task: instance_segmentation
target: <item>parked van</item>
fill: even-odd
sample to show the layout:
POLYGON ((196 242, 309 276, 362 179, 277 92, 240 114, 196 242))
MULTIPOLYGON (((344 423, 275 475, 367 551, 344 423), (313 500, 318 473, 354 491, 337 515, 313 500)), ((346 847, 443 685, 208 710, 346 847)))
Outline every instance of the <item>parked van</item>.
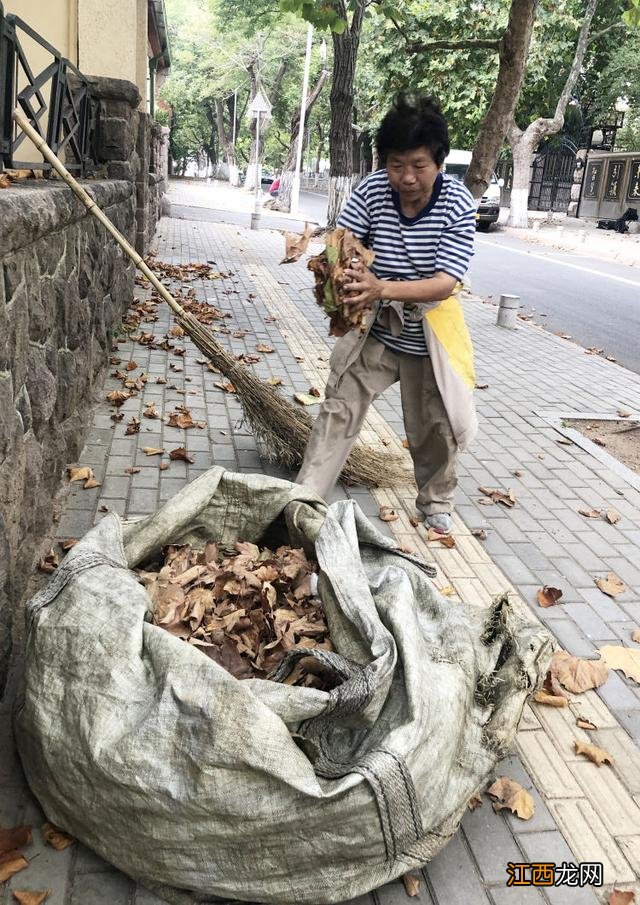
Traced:
MULTIPOLYGON (((497 178, 496 174, 492 173, 490 183, 480 201, 477 210, 476 218, 477 228, 483 231, 488 231, 492 223, 496 222, 499 216, 501 189, 505 180, 497 178)), ((444 162, 444 171, 462 181, 471 162, 472 152, 463 150, 452 149, 444 162)))

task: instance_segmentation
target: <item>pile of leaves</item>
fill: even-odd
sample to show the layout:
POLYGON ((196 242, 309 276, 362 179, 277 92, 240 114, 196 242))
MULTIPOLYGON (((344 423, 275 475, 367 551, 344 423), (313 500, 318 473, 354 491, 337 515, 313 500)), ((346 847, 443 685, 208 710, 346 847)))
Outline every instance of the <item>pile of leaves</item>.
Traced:
MULTIPOLYGON (((282 546, 273 551, 247 542, 236 542, 234 552, 221 551, 216 543, 208 542, 201 551, 188 546, 169 546, 163 550, 164 560, 158 571, 138 571, 153 603, 154 623, 174 635, 195 646, 238 679, 270 677, 289 651, 311 649, 333 650, 321 600, 315 594, 317 563, 308 560, 303 550, 282 546)), ((329 679, 315 659, 307 657, 300 659, 284 681, 288 684, 327 689, 331 687, 329 679)))
POLYGON ((347 229, 338 228, 326 234, 326 248, 322 253, 310 259, 307 266, 314 273, 316 301, 330 317, 330 335, 342 336, 354 328, 364 329, 364 321, 370 308, 354 308, 344 287, 350 280, 345 275, 345 270, 357 263, 361 263, 368 268, 374 259, 374 253, 363 246, 359 240, 347 229))

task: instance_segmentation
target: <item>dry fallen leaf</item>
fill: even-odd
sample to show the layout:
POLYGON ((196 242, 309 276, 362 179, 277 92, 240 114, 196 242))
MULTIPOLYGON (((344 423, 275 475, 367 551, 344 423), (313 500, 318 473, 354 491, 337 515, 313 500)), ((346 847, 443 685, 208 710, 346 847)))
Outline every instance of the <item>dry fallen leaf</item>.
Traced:
POLYGON ((611 669, 623 671, 627 678, 633 679, 636 682, 640 683, 640 649, 634 648, 628 648, 621 646, 607 645, 599 649, 601 658, 601 662, 611 669))
POLYGON ((470 811, 474 811, 478 808, 482 806, 482 801, 481 797, 477 795, 473 795, 469 800, 467 807, 470 811))
POLYGON ((547 693, 546 691, 540 690, 533 694, 533 700, 538 703, 544 705, 556 707, 564 707, 568 705, 568 701, 565 697, 547 693))
POLYGON ((124 469, 125 473, 131 475, 133 475, 138 473, 142 470, 138 467, 129 467, 124 469))
POLYGON ((576 721, 576 726, 581 729, 589 731, 593 731, 597 730, 597 726, 590 720, 581 716, 577 716, 576 721))
POLYGON ((611 509, 606 511, 605 516, 606 520, 611 524, 615 524, 619 522, 621 517, 619 513, 615 510, 611 509))
POLYGON ((479 528, 475 529, 472 529, 471 533, 475 537, 483 541, 487 539, 487 531, 483 528, 479 528))
POLYGON ((449 585, 442 588, 438 589, 440 594, 446 597, 455 595, 456 591, 454 587, 449 585))
POLYGON ((49 552, 39 561, 38 568, 42 571, 49 574, 53 573, 57 568, 59 564, 59 559, 53 548, 50 548, 49 552))
POLYGON ((524 472, 521 470, 516 470, 514 471, 513 472, 513 476, 520 478, 524 476, 524 472))
POLYGON ((12 894, 15 901, 20 905, 42 905, 46 900, 50 894, 50 890, 37 891, 27 890, 12 890, 12 894))
POLYGON ((516 782, 505 777, 500 777, 487 789, 487 793, 493 800, 493 807, 496 812, 505 808, 525 820, 529 819, 534 815, 535 807, 532 796, 516 782))
POLYGON ((557 440, 557 442, 562 445, 570 446, 574 445, 573 441, 571 439, 567 438, 561 438, 557 440))
POLYGON ((163 448, 147 447, 143 447, 142 450, 146 456, 150 456, 161 455, 165 452, 163 448))
POLYGON ((29 825, 23 825, 5 829, 0 828, 0 854, 6 853, 22 847, 31 844, 32 840, 32 827, 29 825))
POLYGON ((407 896, 411 897, 415 897, 419 895, 420 885, 420 878, 410 872, 403 874, 402 879, 407 896))
POLYGON ((186 452, 188 451, 184 447, 180 447, 170 451, 169 455, 172 460, 181 460, 193 464, 196 460, 186 452))
POLYGON ((501 503, 511 509, 516 503, 516 498, 512 489, 509 489, 507 493, 495 488, 487 488, 481 485, 478 490, 495 503, 501 503))
POLYGON ((295 401, 303 405, 307 406, 319 404, 320 399, 313 395, 307 394, 300 392, 296 392, 293 397, 295 401))
POLYGON ((229 381, 224 381, 222 382, 215 382, 214 385, 219 388, 229 393, 235 393, 235 388, 233 384, 229 381))
POLYGON ((274 377, 267 378, 266 383, 272 386, 277 386, 282 385, 283 382, 281 377, 274 376, 274 377))
POLYGON ((409 444, 408 439, 404 438, 402 441, 402 447, 406 449, 409 449, 409 444))
POLYGON ((76 842, 75 838, 69 835, 55 825, 49 822, 45 822, 41 828, 42 835, 46 843, 58 851, 62 851, 76 842))
POLYGON ((389 522, 397 520, 399 517, 395 510, 391 507, 386 506, 382 506, 379 510, 379 517, 382 521, 389 522))
POLYGON ((139 366, 137 364, 133 359, 126 364, 125 369, 125 370, 129 371, 133 371, 134 370, 139 366))
POLYGON ((537 591, 537 602, 541 607, 546 608, 556 605, 563 595, 562 590, 551 586, 545 586, 537 591))
POLYGON ((485 384, 476 383, 475 385, 475 389, 483 390, 488 388, 489 386, 488 384, 484 383, 485 384))
POLYGON ((4 189, 10 187, 11 183, 11 179, 4 173, 0 173, 0 189, 4 189))
POLYGON ((601 578, 595 579, 596 586, 605 594, 613 598, 626 591, 626 586, 619 577, 612 572, 609 572, 606 578, 601 578))
POLYGON ((637 629, 632 632, 631 638, 634 642, 639 643, 640 643, 640 629, 637 629))
POLYGON ((632 891, 625 891, 614 888, 609 897, 608 901, 608 905, 633 905, 635 898, 635 893, 632 891))
POLYGON ((604 660, 586 660, 569 654, 565 651, 556 651, 551 660, 550 671, 551 677, 555 679, 568 690, 574 693, 580 693, 600 686, 608 679, 608 667, 604 660))
POLYGON ((88 466, 77 466, 79 467, 68 466, 67 469, 69 480, 71 482, 84 481, 84 489, 89 489, 95 487, 100 486, 99 482, 96 482, 92 469, 88 466))
POLYGON ((594 509, 580 508, 577 513, 587 518, 600 518, 600 510, 594 509))
POLYGON ((0 883, 3 883, 17 873, 28 867, 28 862, 20 852, 13 850, 0 854, 0 883))
POLYGON ((262 353, 274 353, 275 349, 263 343, 258 343, 256 346, 256 351, 262 353))
POLYGON ((623 418, 628 418, 631 416, 632 412, 626 410, 620 409, 618 409, 617 412, 618 417, 623 418))
POLYGON ((62 550, 66 552, 78 543, 78 539, 74 538, 68 538, 64 540, 58 542, 62 550))
POLYGON ((606 763, 613 766, 614 761, 611 755, 603 749, 596 746, 578 741, 574 741, 575 749, 577 754, 586 756, 590 760, 598 766, 606 763))
POLYGON ((447 548, 452 548, 456 546, 455 538, 451 535, 446 535, 439 532, 432 528, 429 528, 427 532, 427 542, 438 542, 443 546, 447 548))
POLYGON ((285 255, 280 264, 291 263, 299 260, 302 255, 307 249, 313 231, 312 227, 305 224, 305 231, 301 234, 297 234, 287 231, 284 232, 285 240, 285 255))
POLYGON ((409 516, 409 522, 412 527, 416 528, 419 526, 420 522, 415 516, 411 516, 410 518, 409 516))

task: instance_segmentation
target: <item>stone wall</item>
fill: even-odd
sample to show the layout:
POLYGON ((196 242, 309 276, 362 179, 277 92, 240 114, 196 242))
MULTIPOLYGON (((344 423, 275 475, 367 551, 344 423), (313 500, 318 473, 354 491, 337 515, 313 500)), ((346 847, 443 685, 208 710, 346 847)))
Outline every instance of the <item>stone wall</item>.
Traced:
MULTIPOLYGON (((0 191, 0 694, 9 660, 12 618, 24 594, 41 542, 51 528, 53 499, 63 480, 66 465, 75 461, 81 449, 89 412, 103 381, 114 333, 133 295, 133 266, 65 185, 32 181, 0 191)), ((133 242, 136 230, 136 184, 130 181, 100 180, 83 184, 121 231, 133 242)))

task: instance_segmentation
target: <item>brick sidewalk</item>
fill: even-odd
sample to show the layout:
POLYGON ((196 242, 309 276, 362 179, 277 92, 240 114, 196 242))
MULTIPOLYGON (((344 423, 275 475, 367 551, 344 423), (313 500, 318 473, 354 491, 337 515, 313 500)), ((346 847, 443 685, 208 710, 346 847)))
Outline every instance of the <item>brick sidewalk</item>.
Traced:
MULTIPOLYGON (((402 519, 385 527, 439 567, 438 585, 453 585, 460 599, 470 605, 483 605, 506 588, 546 624, 568 651, 588 657, 602 643, 630 644, 630 630, 640 625, 638 542, 640 538, 640 493, 618 472, 577 446, 562 446, 550 412, 614 412, 621 407, 640 413, 640 377, 527 324, 512 333, 494 327, 495 308, 468 300, 466 312, 476 347, 480 382, 490 386, 476 394, 482 430, 472 450, 461 458, 454 550, 431 546, 409 523, 413 494, 343 488, 374 520, 381 502, 399 509, 402 519), (514 487, 519 502, 513 510, 479 504, 479 485, 514 487), (631 589, 614 602, 600 593, 592 579, 614 570, 631 589), (535 606, 535 592, 543 583, 563 587, 565 604, 548 610, 535 606), (615 507, 623 517, 616 526, 577 515, 580 507, 615 507), (470 531, 484 525, 488 539, 480 544, 470 531)), ((505 887, 507 861, 603 861, 608 890, 613 883, 639 891, 640 859, 640 699, 637 685, 613 672, 603 688, 578 697, 579 710, 601 727, 587 739, 569 712, 534 705, 526 709, 514 753, 499 770, 533 791, 537 814, 528 822, 495 814, 487 801, 463 820, 462 831, 427 867, 418 902, 439 905, 502 905, 506 903, 596 903, 594 890, 564 887, 541 890, 505 887), (614 767, 598 767, 575 756, 573 739, 589 740, 609 750, 616 759, 614 767)), ((146 514, 213 463, 237 470, 276 472, 262 463, 253 437, 241 422, 238 400, 213 386, 217 378, 196 361, 202 356, 187 339, 184 358, 128 342, 119 345, 119 357, 134 360, 151 378, 144 392, 124 404, 124 419, 114 427, 106 401, 99 403, 81 462, 92 466, 102 485, 94 490, 71 489, 57 531, 59 538, 82 535, 102 514, 103 505, 126 516, 146 514), (194 418, 208 421, 208 431, 184 431, 142 418, 142 433, 128 437, 123 432, 131 415, 141 415, 142 401, 155 402, 163 415, 186 403, 194 418), (195 463, 174 462, 163 472, 139 450, 144 446, 187 446, 195 463), (124 470, 133 464, 142 470, 129 477, 124 470), (167 385, 152 383, 155 376, 167 376, 167 385)), ((222 335, 234 352, 254 352, 256 343, 265 342, 277 350, 252 367, 261 377, 281 376, 285 394, 324 383, 329 346, 326 320, 313 301, 305 262, 278 268, 283 246, 281 235, 204 222, 162 219, 157 236, 158 259, 170 261, 214 261, 229 279, 194 283, 197 293, 233 315, 228 325, 248 333, 242 340, 222 335)), ((15 888, 52 888, 51 905, 149 905, 160 902, 79 845, 61 854, 34 848, 35 862, 12 882, 15 888)), ((5 826, 24 819, 39 823, 38 809, 25 788, 6 736, 0 742, 0 819, 5 826)), ((403 430, 397 389, 390 390, 376 405, 365 424, 364 441, 402 452, 403 430)), ((357 905, 398 905, 407 901, 402 885, 395 883, 359 900, 357 905)), ((162 338, 171 324, 167 308, 159 306, 160 321, 147 327, 162 338)), ((0 891, 0 905, 9 905, 10 891, 0 891)), ((121 384, 110 378, 103 395, 121 384)), ((7 703, 0 715, 8 725, 7 703)))

